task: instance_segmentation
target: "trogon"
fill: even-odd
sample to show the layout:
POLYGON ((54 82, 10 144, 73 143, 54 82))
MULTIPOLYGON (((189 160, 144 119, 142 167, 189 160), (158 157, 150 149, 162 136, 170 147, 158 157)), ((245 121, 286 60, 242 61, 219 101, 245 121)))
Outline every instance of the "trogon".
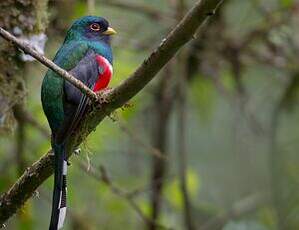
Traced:
MULTIPOLYGON (((53 230, 62 229, 66 213, 66 184, 67 162, 67 147, 70 139, 76 128, 82 119, 90 103, 88 97, 77 88, 62 78, 52 70, 48 70, 43 80, 41 92, 41 98, 44 112, 46 116, 52 132, 51 141, 52 148, 54 152, 54 183, 51 218, 49 230, 53 230)), ((66 70, 95 92, 98 92, 105 89, 108 85, 113 73, 112 63, 113 59, 112 54, 112 50, 110 45, 111 35, 117 33, 109 25, 108 21, 102 17, 92 16, 85 16, 75 21, 68 31, 64 41, 53 60, 55 64, 66 70)))

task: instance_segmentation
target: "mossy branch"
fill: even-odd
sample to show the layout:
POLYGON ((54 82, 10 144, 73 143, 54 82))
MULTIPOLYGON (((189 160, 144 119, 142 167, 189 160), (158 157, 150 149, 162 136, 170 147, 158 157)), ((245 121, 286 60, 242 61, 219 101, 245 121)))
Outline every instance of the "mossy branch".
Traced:
MULTIPOLYGON (((76 133, 71 141, 69 148, 74 150, 74 147, 79 145, 82 141, 90 132, 94 130, 101 121, 114 110, 122 106, 145 87, 163 67, 178 51, 182 47, 193 37, 197 29, 209 16, 213 15, 216 9, 223 0, 199 0, 181 21, 168 35, 159 46, 137 69, 133 74, 110 92, 106 97, 108 102, 100 106, 96 106, 86 114, 85 119, 80 124, 76 133)), ((52 163, 53 154, 50 150, 47 154, 42 157, 25 171, 24 173, 10 189, 0 197, 0 225, 5 223, 24 203, 28 199, 32 196, 34 192, 53 172, 52 163)))

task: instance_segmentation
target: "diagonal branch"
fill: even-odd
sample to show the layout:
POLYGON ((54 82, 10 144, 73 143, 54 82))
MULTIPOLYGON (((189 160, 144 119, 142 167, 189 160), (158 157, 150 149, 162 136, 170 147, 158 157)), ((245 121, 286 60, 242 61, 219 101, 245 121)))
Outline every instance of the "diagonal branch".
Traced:
POLYGON ((138 4, 127 1, 113 0, 99 0, 99 2, 108 6, 113 7, 119 8, 123 10, 123 9, 138 13, 141 13, 149 18, 154 20, 167 19, 171 19, 172 17, 171 15, 167 15, 167 14, 159 10, 149 6, 142 4, 138 4))
POLYGON ((96 101, 98 100, 98 96, 82 82, 70 74, 65 70, 56 65, 55 63, 39 53, 27 43, 19 39, 18 39, 8 32, 2 28, 0 26, 0 36, 1 36, 6 40, 13 43, 15 45, 26 53, 37 59, 40 62, 55 72, 60 76, 72 84, 76 87, 83 93, 87 95, 91 100, 96 101))
MULTIPOLYGON (((81 143, 90 132, 94 130, 101 121, 114 110, 120 107, 134 96, 146 86, 162 68, 177 52, 177 51, 191 39, 200 25, 211 15, 213 15, 216 9, 223 0, 199 0, 183 19, 169 34, 162 42, 158 48, 150 55, 130 77, 109 93, 106 97, 108 103, 102 104, 99 108, 95 106, 85 117, 79 126, 71 141, 69 148, 72 150, 81 143)), ((30 198, 36 189, 53 173, 52 162, 53 154, 51 150, 42 157, 25 171, 24 173, 10 189, 0 197, 0 226, 8 219, 23 205, 26 200, 30 198)))

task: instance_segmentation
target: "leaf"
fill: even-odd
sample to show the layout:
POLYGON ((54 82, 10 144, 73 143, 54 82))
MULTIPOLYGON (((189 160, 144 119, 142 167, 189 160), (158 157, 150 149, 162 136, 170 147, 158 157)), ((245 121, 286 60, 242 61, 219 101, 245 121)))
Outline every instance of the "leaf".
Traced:
MULTIPOLYGON (((172 205, 180 210, 183 206, 183 200, 182 193, 180 187, 179 181, 180 180, 176 179, 166 186, 165 191, 165 196, 172 205)), ((188 169, 187 174, 187 190, 190 197, 195 197, 197 194, 200 187, 200 180, 198 175, 194 170, 190 169, 188 169)))

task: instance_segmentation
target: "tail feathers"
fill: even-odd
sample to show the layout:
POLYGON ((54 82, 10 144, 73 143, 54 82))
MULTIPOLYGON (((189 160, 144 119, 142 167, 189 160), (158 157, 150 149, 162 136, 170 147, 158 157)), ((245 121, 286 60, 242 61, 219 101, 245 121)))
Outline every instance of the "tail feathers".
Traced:
POLYGON ((62 145, 55 145, 53 146, 54 150, 54 187, 53 192, 52 211, 50 225, 49 230, 57 230, 62 228, 66 214, 66 198, 67 186, 66 182, 67 168, 67 164, 66 153, 64 144, 60 144, 62 145))

